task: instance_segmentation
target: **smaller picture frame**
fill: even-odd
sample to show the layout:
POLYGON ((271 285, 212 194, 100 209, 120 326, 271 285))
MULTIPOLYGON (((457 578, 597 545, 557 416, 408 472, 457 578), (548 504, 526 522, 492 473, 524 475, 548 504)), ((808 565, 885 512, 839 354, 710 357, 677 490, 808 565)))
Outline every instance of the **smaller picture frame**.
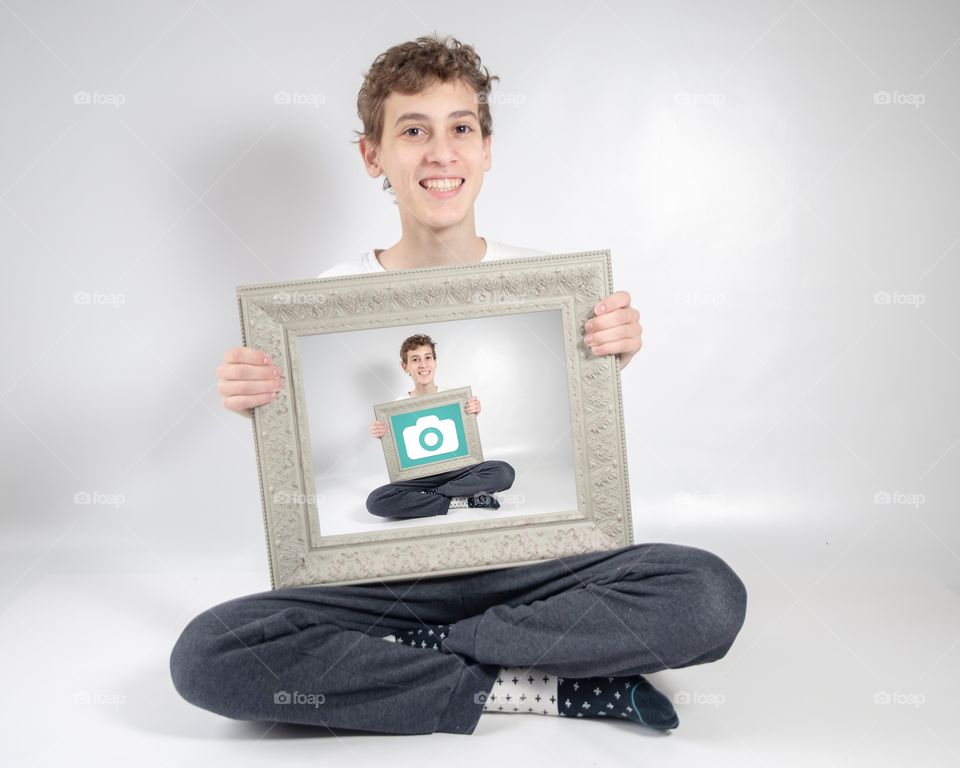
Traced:
POLYGON ((465 412, 466 402, 473 394, 470 386, 373 405, 375 418, 386 423, 388 431, 381 439, 390 482, 413 479, 472 466, 484 462, 477 423, 476 415, 465 412))

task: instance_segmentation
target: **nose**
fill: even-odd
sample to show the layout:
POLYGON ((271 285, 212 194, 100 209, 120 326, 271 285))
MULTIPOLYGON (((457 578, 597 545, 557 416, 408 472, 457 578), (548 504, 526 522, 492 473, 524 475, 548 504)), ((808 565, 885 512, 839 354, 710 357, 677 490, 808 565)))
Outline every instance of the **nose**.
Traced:
POLYGON ((441 164, 445 164, 454 158, 453 139, 449 136, 443 133, 439 133, 432 137, 427 147, 426 158, 427 162, 436 162, 441 164))

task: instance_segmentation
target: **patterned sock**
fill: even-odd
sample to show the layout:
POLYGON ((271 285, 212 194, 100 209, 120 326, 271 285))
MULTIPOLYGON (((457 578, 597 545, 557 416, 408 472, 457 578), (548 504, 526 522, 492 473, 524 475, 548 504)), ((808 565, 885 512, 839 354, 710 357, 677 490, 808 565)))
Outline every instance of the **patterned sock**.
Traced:
POLYGON ((414 630, 401 631, 382 637, 383 640, 426 649, 441 650, 443 639, 447 637, 451 625, 431 625, 414 630))
POLYGON ((642 676, 628 677, 558 678, 558 695, 560 715, 571 717, 597 717, 620 718, 637 721, 652 728, 664 731, 678 727, 679 720, 670 700, 656 689, 642 676))
POLYGON ((558 716, 558 677, 532 668, 517 667, 509 668, 501 669, 484 703, 483 712, 506 713, 528 713, 558 716))
MULTIPOLYGON (((655 689, 643 676, 623 677, 563 678, 529 667, 508 667, 501 669, 484 703, 483 713, 526 713, 584 718, 627 719, 664 731, 676 728, 680 722, 670 699, 655 689)), ((450 625, 427 625, 418 629, 402 631, 382 637, 385 641, 440 651, 444 640, 449 635, 450 625)))

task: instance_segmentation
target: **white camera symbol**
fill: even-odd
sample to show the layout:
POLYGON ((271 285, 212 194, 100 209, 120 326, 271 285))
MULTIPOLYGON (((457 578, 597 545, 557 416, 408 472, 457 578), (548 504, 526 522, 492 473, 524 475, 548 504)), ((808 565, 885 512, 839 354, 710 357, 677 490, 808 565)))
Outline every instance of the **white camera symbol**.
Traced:
POLYGON ((417 418, 416 424, 403 429, 403 440, 407 455, 411 459, 418 459, 440 455, 456 451, 459 447, 456 427, 452 419, 439 419, 435 414, 417 418))

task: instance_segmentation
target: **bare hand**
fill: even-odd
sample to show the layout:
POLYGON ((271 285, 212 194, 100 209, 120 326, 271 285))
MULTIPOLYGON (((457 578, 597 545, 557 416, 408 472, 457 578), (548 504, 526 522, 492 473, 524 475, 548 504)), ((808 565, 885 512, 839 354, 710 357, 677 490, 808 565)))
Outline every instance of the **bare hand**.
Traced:
POLYGON ((630 295, 625 291, 617 291, 597 304, 594 310, 595 316, 585 323, 584 343, 596 356, 615 353, 619 355, 621 370, 625 367, 642 346, 642 328, 639 322, 639 312, 630 306, 630 295))
POLYGON ((223 404, 229 410, 252 418, 252 409, 273 401, 285 384, 279 368, 274 365, 267 355, 255 349, 244 347, 229 349, 225 354, 223 363, 215 369, 223 404))
POLYGON ((481 405, 479 400, 476 396, 472 396, 466 401, 465 412, 469 414, 479 414, 481 411, 481 405))
POLYGON ((381 438, 387 433, 387 426, 385 422, 377 420, 372 422, 370 429, 372 437, 381 438))

